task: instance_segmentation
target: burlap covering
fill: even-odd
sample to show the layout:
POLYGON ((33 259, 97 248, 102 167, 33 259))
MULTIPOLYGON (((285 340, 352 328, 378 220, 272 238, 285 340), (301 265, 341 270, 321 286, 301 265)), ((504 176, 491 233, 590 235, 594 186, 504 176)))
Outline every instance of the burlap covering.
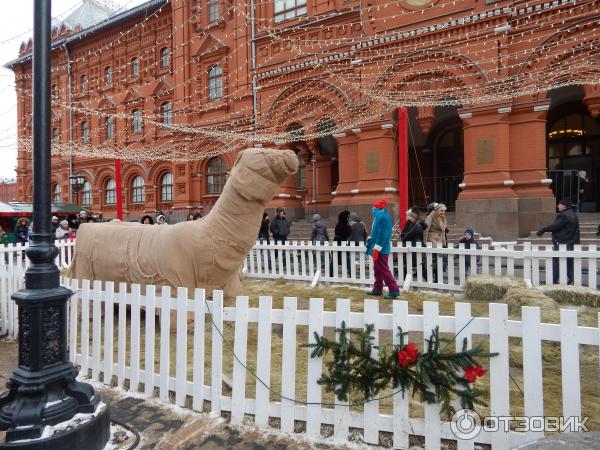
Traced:
POLYGON ((222 289, 227 297, 241 294, 240 269, 248 252, 255 243, 266 203, 278 192, 280 183, 297 170, 298 161, 294 152, 288 150, 248 149, 239 154, 222 194, 209 214, 200 220, 170 225, 155 226, 120 222, 81 225, 77 234, 76 253, 68 274, 70 278, 146 284, 175 287, 204 288, 209 292, 215 289, 222 289))

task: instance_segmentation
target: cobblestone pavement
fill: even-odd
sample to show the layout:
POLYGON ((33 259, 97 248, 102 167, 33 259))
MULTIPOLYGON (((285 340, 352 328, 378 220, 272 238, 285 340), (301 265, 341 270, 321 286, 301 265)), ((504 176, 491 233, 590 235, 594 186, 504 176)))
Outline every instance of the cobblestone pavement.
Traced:
MULTIPOLYGON (((288 449, 292 450, 315 449, 327 449, 340 448, 321 444, 313 444, 252 431, 240 431, 227 426, 223 421, 212 418, 206 414, 200 414, 184 409, 162 404, 157 399, 149 400, 130 396, 126 393, 117 389, 96 385, 103 398, 110 400, 111 406, 111 418, 138 432, 141 439, 136 449, 171 450, 175 449, 188 450, 196 449, 211 450, 216 449, 247 450, 288 449)), ((6 382, 17 364, 17 344, 0 338, 0 393, 4 391, 6 382)), ((0 431, 0 443, 4 441, 4 435, 0 431)))

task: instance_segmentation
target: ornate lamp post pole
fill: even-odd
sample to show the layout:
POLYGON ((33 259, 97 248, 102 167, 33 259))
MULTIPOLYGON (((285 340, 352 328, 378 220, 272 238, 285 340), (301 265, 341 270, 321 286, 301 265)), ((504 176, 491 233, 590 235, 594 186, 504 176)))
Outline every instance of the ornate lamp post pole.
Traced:
POLYGON ((75 195, 75 198, 76 204, 79 204, 79 193, 83 186, 85 182, 85 179, 83 175, 79 174, 75 175, 69 176, 69 180, 72 191, 75 195))
POLYGON ((67 327, 66 302, 72 295, 72 291, 60 286, 59 271, 53 261, 59 252, 53 243, 50 225, 50 46, 50 0, 34 0, 33 79, 33 220, 32 244, 26 252, 32 263, 25 275, 25 287, 12 295, 19 308, 19 365, 7 384, 9 392, 0 398, 0 429, 7 430, 6 440, 10 449, 74 448, 99 449, 104 447, 110 435, 109 411, 91 386, 75 380, 78 371, 67 359, 67 327), (40 440, 44 427, 68 421, 77 413, 91 414, 87 420, 40 440))

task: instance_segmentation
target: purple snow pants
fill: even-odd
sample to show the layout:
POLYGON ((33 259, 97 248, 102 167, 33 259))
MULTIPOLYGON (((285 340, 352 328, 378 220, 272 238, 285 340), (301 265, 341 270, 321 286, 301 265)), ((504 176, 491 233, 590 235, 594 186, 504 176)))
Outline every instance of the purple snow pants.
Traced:
POLYGON ((374 263, 374 273, 375 281, 373 287, 373 292, 382 292, 384 284, 389 288, 389 292, 398 292, 399 290, 398 286, 388 266, 388 255, 380 254, 378 258, 374 263))

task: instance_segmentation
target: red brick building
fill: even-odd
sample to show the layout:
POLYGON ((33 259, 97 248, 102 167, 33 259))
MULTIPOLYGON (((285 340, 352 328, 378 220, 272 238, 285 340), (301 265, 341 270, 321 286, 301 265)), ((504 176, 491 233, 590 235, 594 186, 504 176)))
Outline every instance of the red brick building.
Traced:
POLYGON ((8 182, 4 181, 0 181, 0 201, 7 202, 16 201, 16 195, 17 191, 16 186, 16 182, 12 181, 8 182))
MULTIPOLYGON (((122 173, 125 216, 134 217, 157 210, 209 208, 218 197, 238 148, 254 145, 294 148, 302 164, 299 174, 284 184, 270 206, 286 205, 296 218, 318 211, 328 216, 347 207, 367 215, 373 200, 386 197, 398 214, 398 169, 395 107, 401 104, 415 105, 409 109, 409 202, 423 206, 439 200, 456 209, 458 225, 466 224, 494 237, 525 235, 554 212, 554 195, 580 197, 582 210, 600 209, 600 90, 597 86, 600 36, 597 4, 579 1, 403 0, 391 3, 384 0, 258 0, 247 2, 224 0, 154 0, 85 29, 57 29, 54 38, 53 65, 53 141, 62 154, 53 159, 53 200, 69 201, 69 173, 85 175, 86 183, 77 201, 107 216, 115 215, 115 177, 113 160, 81 156, 127 154, 155 156, 123 163, 122 173), (186 144, 191 159, 175 161, 169 146, 186 144), (580 186, 577 171, 586 171, 589 183, 580 186), (166 156, 164 161, 154 161, 159 153, 166 156)), ((31 43, 23 46, 19 58, 9 64, 16 75, 20 137, 30 136, 31 43)), ((17 198, 27 202, 31 195, 30 153, 18 152, 17 198)))

